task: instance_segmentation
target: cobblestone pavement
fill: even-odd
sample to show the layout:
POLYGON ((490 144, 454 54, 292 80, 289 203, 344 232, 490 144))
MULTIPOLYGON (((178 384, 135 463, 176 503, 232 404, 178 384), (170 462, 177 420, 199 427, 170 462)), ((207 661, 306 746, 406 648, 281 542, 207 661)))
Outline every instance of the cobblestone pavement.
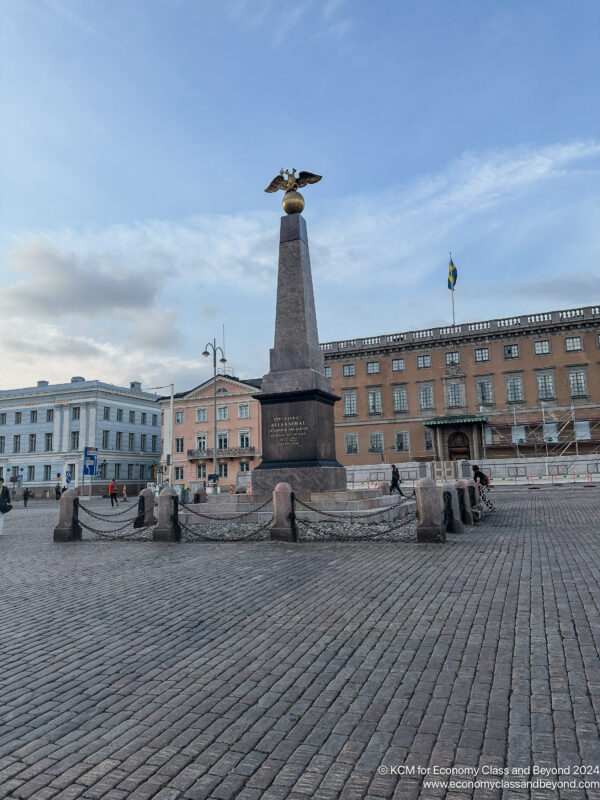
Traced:
POLYGON ((573 489, 504 491, 493 498, 499 509, 482 525, 444 545, 319 543, 171 544, 100 542, 53 544, 51 533, 58 509, 50 504, 18 508, 6 517, 5 535, 0 538, 0 707, 0 797, 13 799, 160 800, 308 800, 399 798, 600 798, 595 788, 426 788, 436 767, 571 767, 570 780, 600 781, 600 775, 573 776, 574 765, 599 766, 600 647, 600 489, 573 489))

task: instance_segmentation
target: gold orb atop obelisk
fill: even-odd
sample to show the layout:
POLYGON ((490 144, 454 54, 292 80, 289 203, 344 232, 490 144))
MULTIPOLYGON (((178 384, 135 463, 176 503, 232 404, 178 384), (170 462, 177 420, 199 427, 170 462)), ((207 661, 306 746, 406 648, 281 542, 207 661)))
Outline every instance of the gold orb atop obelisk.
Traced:
POLYGON ((301 193, 294 190, 289 190, 285 192, 282 202, 283 209, 287 214, 300 213, 303 211, 305 203, 303 195, 301 193))
POLYGON ((268 193, 273 193, 280 189, 285 192, 282 204, 284 211, 288 214, 301 213, 305 206, 304 199, 301 193, 296 190, 302 187, 320 181, 322 176, 301 170, 297 177, 295 167, 292 171, 280 169, 280 174, 278 174, 264 191, 268 193))

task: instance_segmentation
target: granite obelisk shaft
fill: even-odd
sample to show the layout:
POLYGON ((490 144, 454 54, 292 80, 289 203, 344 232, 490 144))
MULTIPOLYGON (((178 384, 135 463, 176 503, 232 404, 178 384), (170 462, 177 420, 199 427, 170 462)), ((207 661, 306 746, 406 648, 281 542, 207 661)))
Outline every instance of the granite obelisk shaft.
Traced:
POLYGON ((323 356, 319 344, 306 224, 301 214, 290 214, 281 219, 276 317, 274 347, 270 350, 270 372, 263 378, 261 392, 257 397, 261 404, 262 418, 262 462, 252 473, 253 492, 268 494, 282 481, 289 483, 297 494, 306 495, 313 491, 346 490, 345 470, 336 459, 335 448, 333 406, 339 398, 332 393, 329 379, 325 376, 323 356))

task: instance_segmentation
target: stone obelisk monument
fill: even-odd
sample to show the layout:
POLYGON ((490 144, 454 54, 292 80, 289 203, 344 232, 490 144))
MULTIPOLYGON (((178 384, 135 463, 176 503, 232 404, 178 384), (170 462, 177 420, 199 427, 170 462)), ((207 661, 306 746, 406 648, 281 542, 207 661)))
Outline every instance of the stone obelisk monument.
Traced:
POLYGON ((329 379, 324 375, 324 360, 319 345, 306 224, 301 214, 305 203, 297 188, 320 180, 320 176, 301 171, 296 178, 295 169, 284 178, 283 169, 266 190, 272 192, 284 188, 283 208, 287 215, 281 218, 276 316, 274 346, 270 352, 270 372, 263 377, 261 393, 256 396, 262 407, 262 462, 252 473, 252 491, 257 494, 270 494, 281 481, 289 483, 296 494, 306 497, 313 491, 346 490, 346 470, 336 459, 334 431, 334 403, 340 398, 332 393, 329 379))

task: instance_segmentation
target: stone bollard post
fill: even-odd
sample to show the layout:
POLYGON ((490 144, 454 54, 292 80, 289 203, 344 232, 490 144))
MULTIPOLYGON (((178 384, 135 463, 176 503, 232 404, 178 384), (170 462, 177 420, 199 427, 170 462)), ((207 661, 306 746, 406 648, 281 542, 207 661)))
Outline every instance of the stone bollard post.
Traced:
POLYGON ((63 493, 60 499, 59 514, 59 520, 58 525, 54 528, 54 542, 81 541, 82 537, 82 529, 78 521, 79 501, 75 490, 71 489, 63 493))
POLYGON ((295 517, 293 517, 292 487, 287 482, 280 482, 275 487, 273 494, 273 521, 270 527, 270 539, 278 541, 297 541, 297 529, 295 521, 295 517))
POLYGON ((439 491, 435 481, 426 477, 418 480, 415 489, 418 519, 417 536, 417 541, 421 543, 442 543, 446 541, 446 534, 444 529, 442 511, 439 491))
POLYGON ((138 514, 134 522, 134 528, 140 528, 150 526, 156 522, 154 515, 154 493, 152 489, 146 488, 140 492, 138 500, 138 514))
POLYGON ((459 495, 459 503, 462 516, 462 520, 465 525, 473 525, 474 523, 473 514, 471 508, 467 483, 461 480, 459 481, 455 481, 454 485, 459 495))
POLYGON ((483 510, 478 485, 472 478, 466 481, 467 484, 469 500, 471 505, 471 511, 475 523, 480 522, 483 516, 483 510))
POLYGON ((446 530, 455 534, 460 534, 464 533, 464 527, 461 517, 460 508, 457 490, 453 483, 447 482, 442 486, 442 493, 449 493, 450 497, 450 504, 451 510, 450 527, 446 530))
POLYGON ((153 529, 153 541, 176 542, 181 541, 181 530, 178 518, 178 498, 176 490, 170 487, 165 487, 161 492, 159 496, 158 509, 158 520, 156 525, 153 529))

